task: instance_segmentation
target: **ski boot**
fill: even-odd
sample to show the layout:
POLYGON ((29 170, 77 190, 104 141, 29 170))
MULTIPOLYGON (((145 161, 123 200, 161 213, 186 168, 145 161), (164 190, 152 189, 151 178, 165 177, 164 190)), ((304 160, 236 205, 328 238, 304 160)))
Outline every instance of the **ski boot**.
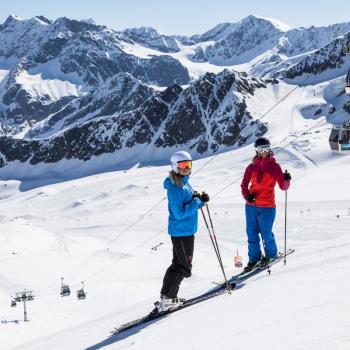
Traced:
POLYGON ((266 256, 263 256, 260 261, 259 267, 263 268, 267 266, 277 258, 277 256, 271 258, 266 256))
POLYGON ((183 305, 184 301, 184 299, 177 298, 168 298, 167 296, 163 295, 161 295, 160 300, 155 303, 155 306, 158 312, 164 312, 178 307, 183 305))
POLYGON ((243 273, 247 273, 251 271, 257 266, 259 262, 255 261, 249 261, 247 265, 243 270, 243 273))

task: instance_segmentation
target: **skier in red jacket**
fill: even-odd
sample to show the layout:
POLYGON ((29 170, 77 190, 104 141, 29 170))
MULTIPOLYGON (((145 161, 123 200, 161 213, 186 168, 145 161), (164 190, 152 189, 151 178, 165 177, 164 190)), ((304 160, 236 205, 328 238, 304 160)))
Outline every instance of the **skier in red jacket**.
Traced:
POLYGON ((277 257, 277 247, 274 235, 272 229, 276 213, 275 197, 274 188, 277 182, 281 190, 287 191, 290 185, 291 175, 286 171, 283 173, 270 148, 270 143, 268 139, 264 138, 258 138, 254 145, 256 153, 251 164, 247 167, 241 184, 242 194, 246 201, 245 214, 246 212, 246 230, 248 238, 248 251, 249 261, 244 270, 247 272, 254 268, 257 263, 265 264, 277 257), (266 255, 262 258, 259 233, 261 234, 266 255))

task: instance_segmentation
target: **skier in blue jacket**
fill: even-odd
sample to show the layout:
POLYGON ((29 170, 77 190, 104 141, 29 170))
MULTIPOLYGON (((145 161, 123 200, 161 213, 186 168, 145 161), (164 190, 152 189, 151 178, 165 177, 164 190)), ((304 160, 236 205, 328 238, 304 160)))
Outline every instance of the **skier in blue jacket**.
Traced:
POLYGON ((185 151, 174 152, 170 159, 172 170, 164 182, 164 187, 167 191, 169 216, 168 223, 168 232, 171 238, 173 249, 173 257, 172 262, 166 271, 163 281, 160 300, 156 305, 159 312, 180 306, 182 302, 177 296, 182 280, 191 276, 193 252, 194 248, 194 236, 197 231, 198 223, 198 209, 204 206, 209 200, 209 196, 204 192, 200 195, 194 191, 189 183, 189 177, 191 173, 192 165, 192 159, 189 153, 185 151))

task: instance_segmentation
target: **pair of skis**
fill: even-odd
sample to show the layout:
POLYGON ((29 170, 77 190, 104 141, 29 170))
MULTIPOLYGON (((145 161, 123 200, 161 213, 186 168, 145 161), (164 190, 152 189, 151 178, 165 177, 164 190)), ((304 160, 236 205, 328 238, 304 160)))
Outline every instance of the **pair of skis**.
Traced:
POLYGON ((242 272, 238 274, 233 276, 227 281, 226 279, 224 283, 217 284, 218 286, 207 292, 203 294, 190 299, 185 300, 183 304, 179 307, 162 312, 158 312, 156 308, 147 315, 132 321, 126 323, 116 328, 111 332, 113 335, 117 335, 123 332, 130 330, 147 323, 183 309, 188 307, 213 298, 222 295, 235 289, 238 284, 259 273, 266 270, 273 265, 283 260, 286 256, 291 254, 296 250, 290 249, 285 254, 279 253, 277 258, 273 261, 268 264, 263 266, 257 265, 249 272, 242 272))
MULTIPOLYGON (((114 335, 116 335, 144 324, 154 320, 159 319, 165 316, 178 311, 206 300, 208 300, 217 296, 224 294, 228 292, 226 281, 224 284, 217 287, 212 290, 205 293, 199 296, 190 299, 186 299, 181 306, 176 308, 161 312, 158 312, 156 308, 149 313, 149 314, 145 316, 122 325, 111 332, 114 335)), ((236 284, 234 282, 229 283, 231 290, 235 289, 236 284)))

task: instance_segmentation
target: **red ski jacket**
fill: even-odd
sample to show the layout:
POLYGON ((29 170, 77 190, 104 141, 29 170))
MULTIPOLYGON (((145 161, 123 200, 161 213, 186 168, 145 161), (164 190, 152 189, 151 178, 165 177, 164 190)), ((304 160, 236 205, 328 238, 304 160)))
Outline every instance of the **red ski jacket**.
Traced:
POLYGON ((274 208, 275 206, 275 197, 274 188, 277 182, 281 190, 287 190, 290 185, 290 181, 285 180, 280 166, 276 161, 273 155, 271 155, 265 158, 255 158, 251 164, 247 167, 241 184, 242 194, 246 200, 249 193, 254 193, 256 197, 255 202, 251 203, 247 201, 247 205, 254 205, 259 207, 274 208))

